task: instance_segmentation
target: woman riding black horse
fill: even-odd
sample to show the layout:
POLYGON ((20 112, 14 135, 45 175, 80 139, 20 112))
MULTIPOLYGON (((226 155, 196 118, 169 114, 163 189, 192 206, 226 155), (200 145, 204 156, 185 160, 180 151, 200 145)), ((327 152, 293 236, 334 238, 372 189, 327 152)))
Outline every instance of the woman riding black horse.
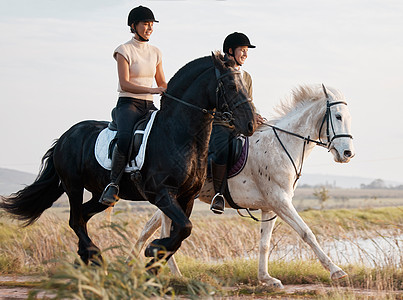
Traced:
MULTIPOLYGON (((147 150, 141 173, 143 181, 141 194, 130 178, 130 174, 123 173, 120 183, 120 198, 135 201, 148 201, 154 204, 173 221, 169 238, 155 240, 146 248, 146 255, 152 257, 156 254, 168 253, 167 259, 179 248, 182 242, 191 232, 192 225, 189 219, 193 206, 194 198, 199 192, 205 180, 207 165, 208 146, 212 125, 213 115, 225 114, 234 125, 237 132, 249 136, 254 132, 256 125, 253 109, 242 81, 241 75, 232 61, 225 61, 221 54, 216 53, 193 61, 181 68, 169 82, 168 87, 161 100, 161 107, 155 118, 153 127, 148 138, 147 150)), ((110 182, 110 173, 97 162, 94 153, 94 147, 99 133, 107 127, 108 122, 94 121, 84 121, 75 125, 62 135, 43 157, 41 171, 34 183, 9 197, 2 197, 1 207, 28 225, 32 223, 64 193, 68 195, 70 206, 70 219, 69 224, 79 238, 78 253, 84 262, 103 260, 97 247, 88 236, 87 223, 91 217, 107 208, 99 200, 104 188, 110 182), (92 193, 92 198, 83 204, 83 193, 84 189, 92 193)))
POLYGON ((119 97, 115 112, 115 119, 117 126, 117 143, 112 155, 112 165, 110 181, 101 197, 100 202, 105 205, 112 206, 118 201, 119 183, 125 167, 128 161, 128 155, 132 138, 133 128, 137 121, 150 110, 157 110, 153 103, 153 94, 161 94, 165 91, 167 86, 162 65, 162 55, 160 50, 154 46, 148 44, 149 39, 153 31, 153 26, 154 22, 159 22, 155 18, 153 13, 148 7, 138 6, 130 11, 127 23, 131 30, 134 36, 131 40, 119 46, 114 52, 114 58, 116 59, 119 79, 119 97), (158 87, 152 88, 154 78, 158 87))

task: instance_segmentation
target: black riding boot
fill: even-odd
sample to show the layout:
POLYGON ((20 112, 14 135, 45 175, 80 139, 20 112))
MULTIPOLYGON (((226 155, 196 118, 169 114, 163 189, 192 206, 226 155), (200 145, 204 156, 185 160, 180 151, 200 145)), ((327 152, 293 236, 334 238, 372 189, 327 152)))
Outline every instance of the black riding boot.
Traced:
POLYGON ((99 201, 101 203, 108 206, 114 206, 119 199, 118 195, 119 191, 119 183, 124 171, 127 161, 126 156, 122 154, 116 145, 113 151, 112 158, 112 163, 110 179, 111 181, 106 187, 99 201))
POLYGON ((215 164, 212 160, 211 165, 211 167, 213 183, 214 189, 216 194, 215 195, 212 200, 210 208, 213 212, 217 214, 221 214, 224 212, 225 202, 223 194, 224 184, 226 179, 227 173, 227 169, 226 165, 221 165, 215 164))

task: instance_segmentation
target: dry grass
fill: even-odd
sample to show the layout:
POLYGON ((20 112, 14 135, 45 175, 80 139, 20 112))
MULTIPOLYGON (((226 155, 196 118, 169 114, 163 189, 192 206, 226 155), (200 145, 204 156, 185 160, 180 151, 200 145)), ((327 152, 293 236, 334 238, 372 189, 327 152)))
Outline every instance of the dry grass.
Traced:
MULTIPOLYGON (((402 206, 392 208, 313 211, 301 212, 302 217, 312 229, 333 260, 342 261, 343 267, 350 276, 340 285, 352 288, 366 288, 382 291, 394 291, 403 289, 403 284, 401 239, 403 219, 402 206), (383 237, 391 243, 396 243, 398 251, 392 255, 381 258, 371 253, 365 248, 357 244, 357 240, 363 239, 376 246, 383 237), (343 249, 337 252, 331 252, 332 248, 343 246, 343 243, 356 245, 358 260, 350 261, 343 249)), ((188 280, 200 280, 213 285, 235 285, 240 283, 258 286, 257 277, 257 262, 259 235, 259 224, 248 219, 244 219, 232 214, 217 216, 197 208, 192 220, 194 227, 192 234, 183 244, 177 255, 179 266, 188 280)), ((15 222, 11 222, 4 217, 0 218, 0 272, 16 274, 54 274, 61 265, 61 258, 72 264, 72 253, 77 252, 77 238, 69 227, 65 210, 59 208, 56 215, 50 210, 32 226, 27 228, 19 228, 15 222)), ((279 221, 275 227, 270 255, 270 273, 281 280, 284 284, 315 283, 331 284, 328 273, 318 262, 313 253, 289 226, 279 221)), ((104 251, 105 260, 112 263, 125 253, 129 253, 141 230, 153 211, 149 206, 128 206, 122 202, 112 215, 113 226, 108 222, 105 214, 97 215, 89 224, 90 237, 104 251), (117 245, 125 245, 124 249, 112 247, 117 245)), ((179 281, 176 285, 183 289, 185 284, 179 281)), ((379 251, 383 250, 382 246, 378 245, 379 251)), ((163 274, 169 274, 167 269, 163 274)))

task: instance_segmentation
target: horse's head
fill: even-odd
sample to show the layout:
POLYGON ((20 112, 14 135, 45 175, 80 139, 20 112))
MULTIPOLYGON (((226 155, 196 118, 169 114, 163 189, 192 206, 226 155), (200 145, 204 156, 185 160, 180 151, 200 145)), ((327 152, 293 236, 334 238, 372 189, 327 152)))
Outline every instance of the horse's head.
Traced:
POLYGON ((333 155, 336 162, 342 163, 346 163, 350 161, 350 159, 354 157, 355 152, 352 140, 351 129, 351 118, 346 102, 341 94, 335 90, 331 89, 327 89, 322 85, 324 94, 326 98, 326 112, 319 131, 319 135, 322 140, 327 140, 327 146, 329 150, 333 155))
POLYGON ((251 100, 244 86, 241 72, 234 68, 234 62, 231 60, 224 60, 223 56, 219 53, 213 53, 212 56, 214 62, 217 84, 216 102, 215 106, 219 114, 225 119, 233 123, 237 132, 247 136, 252 135, 256 128, 257 124, 255 118, 254 108, 251 103, 251 100))

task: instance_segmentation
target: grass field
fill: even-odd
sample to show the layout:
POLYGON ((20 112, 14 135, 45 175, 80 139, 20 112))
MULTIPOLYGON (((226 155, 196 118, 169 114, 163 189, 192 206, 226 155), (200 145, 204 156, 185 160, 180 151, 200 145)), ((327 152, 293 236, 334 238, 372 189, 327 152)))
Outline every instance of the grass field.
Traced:
MULTIPOLYGON (((235 211, 227 210, 224 215, 218 216, 208 211, 208 205, 197 202, 191 218, 194 225, 193 233, 183 244, 176 256, 181 270, 185 277, 181 279, 170 276, 169 270, 165 267, 161 277, 150 279, 142 271, 130 272, 122 257, 132 257, 131 250, 142 228, 155 209, 152 205, 145 203, 132 204, 122 200, 113 211, 110 221, 106 213, 99 214, 90 221, 89 230, 91 238, 103 250, 107 265, 108 274, 114 273, 113 279, 96 270, 74 266, 77 238, 68 225, 68 209, 61 200, 57 206, 48 210, 33 226, 21 228, 0 212, 0 273, 43 276, 50 282, 55 278, 71 281, 72 286, 78 286, 78 282, 71 279, 84 276, 94 289, 107 293, 106 285, 116 285, 119 280, 140 279, 127 289, 155 284, 159 288, 149 294, 158 297, 163 293, 208 294, 214 292, 223 295, 230 289, 233 295, 252 294, 272 295, 257 282, 257 261, 259 234, 259 224, 249 219, 240 218, 235 211), (123 279, 123 273, 127 277, 129 273, 134 277, 123 279)), ((276 225, 271 245, 269 269, 272 276, 280 279, 285 285, 298 284, 319 284, 333 287, 362 288, 384 294, 389 291, 390 297, 385 299, 403 299, 398 291, 403 289, 402 252, 403 202, 398 193, 395 198, 387 192, 359 190, 348 193, 344 190, 331 191, 331 196, 323 211, 306 209, 320 205, 312 195, 313 190, 305 190, 296 194, 296 203, 311 201, 314 205, 301 208, 300 214, 316 235, 324 249, 336 263, 342 262, 342 267, 349 275, 348 279, 335 283, 331 282, 328 273, 319 263, 313 253, 288 225, 279 220, 276 225), (338 204, 338 196, 348 197, 347 204, 360 203, 356 208, 328 209, 338 204), (356 246, 355 258, 345 256, 346 249, 334 252, 335 245, 340 248, 340 243, 356 246), (380 199, 389 199, 395 206, 377 207, 380 199), (390 251, 386 256, 369 253, 369 247, 375 247, 380 252, 390 251), (384 247, 380 240, 397 245, 393 251, 384 247), (366 241, 365 247, 359 245, 358 240, 366 241)), ((344 292, 341 297, 333 294, 326 299, 337 296, 342 299, 362 299, 344 292)), ((131 259, 135 264, 144 265, 144 260, 131 259)))
MULTIPOLYGON (((329 189, 329 199, 325 204, 325 208, 370 208, 375 207, 396 206, 403 205, 403 190, 383 189, 346 189, 333 188, 329 189)), ((300 210, 321 207, 318 199, 314 196, 314 192, 318 189, 310 188, 297 188, 293 201, 295 207, 300 210)))
MULTIPOLYGON (((341 208, 371 208, 378 207, 399 206, 403 206, 403 190, 383 189, 352 189, 328 188, 329 198, 324 204, 324 208, 328 209, 341 208)), ((314 195, 316 188, 297 188, 293 200, 294 206, 300 211, 310 209, 320 209, 320 201, 314 195)), ((144 210, 150 212, 155 210, 155 207, 147 202, 138 202, 122 201, 118 203, 118 207, 133 205, 139 210, 144 210)), ((68 214, 68 201, 66 195, 63 195, 52 207, 64 207, 65 209, 60 208, 59 212, 65 211, 68 214)), ((208 212, 208 205, 196 200, 193 214, 208 212)), ((87 192, 84 198, 87 200, 91 197, 87 192)), ((237 213, 233 210, 230 210, 225 213, 237 213)))

